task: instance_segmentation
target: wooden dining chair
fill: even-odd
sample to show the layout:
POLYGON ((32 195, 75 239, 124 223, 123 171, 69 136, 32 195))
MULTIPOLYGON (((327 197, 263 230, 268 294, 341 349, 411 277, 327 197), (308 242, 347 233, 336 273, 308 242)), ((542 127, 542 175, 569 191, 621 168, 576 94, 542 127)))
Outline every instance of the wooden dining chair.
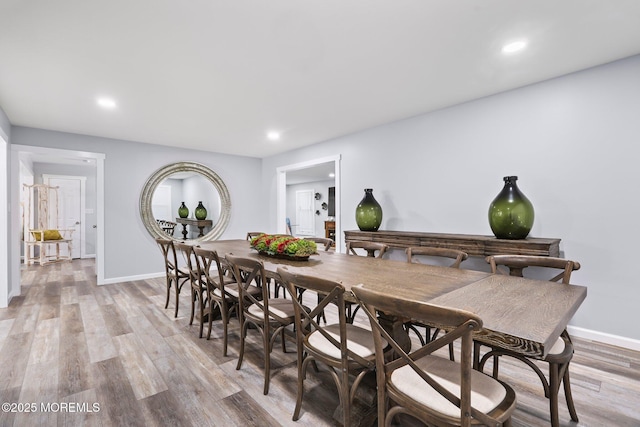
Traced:
POLYGON ((358 284, 352 291, 370 322, 375 345, 377 390, 378 426, 390 426, 396 415, 405 414, 418 419, 428 425, 447 426, 469 426, 478 424, 492 426, 509 426, 516 406, 515 391, 505 383, 472 369, 472 333, 482 329, 482 320, 471 312, 439 306, 374 291, 358 284), (415 350, 408 352, 387 331, 379 320, 378 312, 391 316, 415 318, 426 324, 439 324, 447 327, 448 333, 440 336, 415 350), (434 353, 454 342, 460 342, 461 362, 452 361, 434 353), (382 350, 387 343, 392 346, 396 358, 391 359, 385 358, 382 350))
POLYGON ((179 265, 174 241, 170 239, 160 238, 155 238, 156 241, 163 255, 165 265, 166 283, 166 289, 167 293, 166 298, 165 309, 167 309, 169 304, 170 299, 171 287, 173 286, 175 290, 175 310, 174 317, 177 317, 179 308, 179 295, 183 286, 190 278, 188 268, 179 265))
MULTIPOLYGON (((388 245, 380 243, 374 242, 348 241, 346 244, 346 250, 348 255, 363 256, 363 255, 357 252, 356 249, 362 249, 366 251, 366 255, 365 256, 375 258, 382 258, 388 249, 388 245)), ((347 313, 347 321, 352 324, 359 308, 359 305, 349 302, 345 302, 347 313)))
MULTIPOLYGON (((235 313, 238 318, 239 302, 239 294, 238 285, 233 278, 225 274, 219 257, 216 251, 195 247, 194 252, 199 277, 206 287, 206 298, 208 310, 208 325, 207 340, 210 339, 212 328, 213 319, 216 314, 216 307, 221 315, 223 330, 223 356, 227 356, 228 338, 228 325, 231 315, 235 313)), ((255 286, 249 288, 248 291, 254 294, 260 294, 261 290, 255 286)), ((201 309, 201 319, 205 310, 201 309)))
POLYGON ((282 342, 282 350, 286 353, 286 345, 285 328, 294 323, 294 307, 290 300, 270 297, 268 287, 264 286, 266 278, 264 266, 260 261, 249 258, 238 257, 228 253, 225 257, 239 285, 239 310, 241 329, 241 340, 239 358, 236 369, 238 370, 242 367, 247 332, 250 325, 262 334, 265 373, 263 394, 268 394, 269 389, 271 365, 271 354, 275 340, 280 335, 282 342), (262 292, 257 295, 249 291, 252 286, 259 286, 262 292))
POLYGON ((314 241, 317 244, 322 245, 324 249, 324 251, 329 251, 330 249, 335 247, 335 243, 332 239, 320 237, 304 237, 305 241, 306 240, 314 241))
POLYGON ((178 252, 182 253, 187 265, 189 273, 189 279, 191 291, 191 309, 189 325, 192 325, 195 318, 196 308, 196 303, 198 306, 199 314, 198 318, 199 322, 199 338, 202 338, 205 318, 205 308, 208 302, 208 298, 206 285, 197 267, 197 262, 195 258, 194 246, 186 243, 176 243, 175 246, 178 252))
MULTIPOLYGON (((410 247, 406 248, 407 262, 412 263, 418 263, 442 265, 452 268, 459 268, 461 263, 468 258, 468 254, 463 251, 453 249, 419 246, 421 247, 410 247)), ((416 334, 422 345, 434 339, 440 333, 441 328, 415 321, 412 320, 404 324, 407 331, 412 331, 416 334), (419 327, 424 328, 424 335, 420 332, 419 327)), ((454 361, 454 348, 452 344, 449 347, 450 359, 454 361)))
POLYGON ((389 246, 385 244, 375 242, 357 241, 348 241, 346 244, 346 249, 348 254, 353 255, 360 255, 355 249, 362 249, 366 251, 366 256, 380 258, 382 258, 386 252, 388 250, 389 246))
POLYGON ((252 239, 266 233, 260 232, 247 232, 246 239, 247 241, 251 241, 252 239))
MULTIPOLYGON (((489 359, 493 359, 493 377, 498 379, 499 369, 499 357, 506 356, 520 360, 534 370, 542 382, 545 395, 549 400, 551 425, 555 427, 559 426, 559 415, 558 400, 559 388, 563 384, 568 410, 572 421, 578 422, 578 417, 572 397, 570 382, 569 367, 574 351, 570 336, 565 329, 545 357, 533 357, 520 353, 503 349, 495 346, 489 346, 491 350, 479 357, 483 343, 475 342, 475 356, 478 361, 478 369, 482 372, 486 363, 489 359), (548 364, 548 379, 536 363, 536 361, 542 361, 548 364)), ((578 262, 566 259, 554 257, 515 255, 495 255, 485 258, 491 267, 493 273, 522 277, 524 270, 537 272, 539 276, 546 272, 547 280, 569 285, 572 272, 581 268, 578 262)), ((541 307, 541 316, 545 310, 541 307)), ((535 304, 535 300, 530 303, 535 304)))
POLYGON ((304 391, 304 382, 309 364, 319 362, 328 367, 337 387, 341 406, 344 426, 350 426, 352 399, 365 374, 375 369, 374 341, 370 331, 361 327, 347 323, 344 303, 345 289, 340 283, 315 277, 291 273, 283 268, 278 268, 277 272, 292 298, 295 314, 295 325, 297 349, 298 389, 296 405, 292 419, 295 421, 299 419, 304 391), (320 326, 317 319, 329 304, 335 304, 338 308, 338 322, 320 326), (324 296, 318 300, 318 305, 310 311, 296 296, 310 290, 324 296))

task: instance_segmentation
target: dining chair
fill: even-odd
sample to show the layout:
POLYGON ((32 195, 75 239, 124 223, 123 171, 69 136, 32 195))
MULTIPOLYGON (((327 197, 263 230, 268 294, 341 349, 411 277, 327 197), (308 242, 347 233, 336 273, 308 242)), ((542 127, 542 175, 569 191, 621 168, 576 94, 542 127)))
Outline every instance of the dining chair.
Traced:
POLYGON ((324 251, 329 251, 330 249, 335 247, 335 243, 332 239, 320 237, 304 237, 305 241, 306 240, 314 241, 317 244, 323 245, 324 249, 324 251))
POLYGON ((205 318, 205 308, 208 302, 207 288, 202 276, 198 270, 196 258, 193 245, 185 243, 176 243, 175 246, 177 251, 181 252, 186 262, 188 267, 191 292, 191 309, 189 325, 192 325, 195 317, 196 307, 196 301, 198 305, 199 315, 199 338, 202 338, 205 318))
POLYGON ((472 333, 482 329, 482 320, 472 312, 433 305, 422 301, 406 299, 398 295, 393 297, 367 288, 362 284, 351 289, 370 322, 375 345, 377 394, 378 426, 390 426, 396 415, 405 414, 418 419, 428 425, 449 426, 468 426, 479 424, 493 426, 510 426, 511 416, 516 406, 515 392, 509 385, 473 369, 472 346, 472 333), (379 311, 387 316, 410 317, 427 324, 437 324, 446 326, 449 332, 412 351, 406 351, 387 331, 380 321, 379 311), (461 362, 452 361, 435 352, 454 342, 459 342, 461 350, 461 362), (385 358, 382 350, 388 343, 394 349, 395 358, 385 358))
POLYGON ((347 323, 344 303, 345 289, 340 283, 316 277, 292 273, 282 268, 278 268, 277 272, 292 298, 295 314, 295 325, 297 349, 298 389, 296 405, 292 419, 295 421, 299 419, 304 391, 304 382, 309 364, 313 366, 318 362, 324 364, 328 369, 337 386, 342 412, 344 426, 351 426, 351 405, 357 389, 365 375, 375 369, 375 347, 370 331, 359 326, 347 323), (320 325, 317 319, 331 303, 338 307, 338 322, 320 325), (315 307, 310 310, 296 296, 307 291, 315 292, 322 296, 315 307))
POLYGON ((261 332, 264 358, 264 372, 265 372, 263 393, 268 395, 270 379, 271 363, 270 357, 276 337, 281 336, 282 349, 286 354, 286 345, 285 328, 294 323, 294 307, 291 301, 281 298, 270 298, 268 286, 264 286, 266 277, 264 266, 261 261, 249 258, 245 258, 227 254, 225 257, 239 285, 239 310, 241 329, 241 340, 239 358, 236 369, 238 370, 242 367, 247 332, 250 326, 261 332), (250 291, 251 286, 258 286, 261 290, 261 294, 255 294, 250 291))
MULTIPOLYGON (((215 308, 219 310, 222 322, 223 330, 223 356, 227 356, 228 338, 228 325, 230 318, 234 312, 239 319, 239 294, 238 285, 234 279, 224 274, 220 259, 216 251, 195 247, 194 249, 195 259, 200 280, 205 283, 206 291, 206 300, 208 300, 208 325, 207 340, 210 339, 212 328, 212 322, 216 313, 215 308)), ((262 292, 258 287, 252 286, 247 290, 255 295, 262 292)), ((204 311, 205 310, 201 310, 201 317, 204 311)))
POLYGON ((167 295, 166 298, 165 309, 168 309, 172 284, 175 289, 175 310, 174 317, 177 317, 179 308, 179 294, 184 284, 189 280, 190 276, 188 269, 179 265, 174 241, 170 239, 160 238, 155 238, 156 242, 162 252, 165 264, 166 284, 167 295))
MULTIPOLYGON (((459 268, 461 263, 469 257, 466 252, 454 249, 421 246, 419 247, 410 247, 406 248, 407 262, 411 263, 430 264, 442 265, 452 268, 459 268)), ((440 333, 441 328, 415 321, 410 321, 405 323, 406 332, 412 331, 416 334, 422 345, 434 339, 440 333), (425 331, 424 335, 419 331, 418 327, 422 327, 425 331)), ((452 344, 449 347, 450 360, 454 360, 454 348, 452 344)))
MULTIPOLYGON (((363 256, 363 255, 357 252, 356 249, 362 249, 366 251, 366 255, 365 256, 375 258, 382 258, 388 249, 388 245, 375 242, 351 241, 346 242, 346 250, 348 255, 363 256)), ((347 313, 347 321, 352 324, 359 308, 359 305, 349 302, 345 302, 347 313)))
POLYGON ((354 249, 362 249, 366 251, 366 256, 380 258, 382 258, 386 252, 388 250, 389 246, 385 244, 375 242, 359 241, 348 241, 346 244, 346 250, 349 255, 361 255, 354 249))
POLYGON ((156 220, 161 229, 169 236, 173 236, 175 228, 177 225, 177 223, 171 221, 156 219, 158 220, 156 220))
MULTIPOLYGON (((560 386, 564 385, 564 391, 569 413, 572 420, 578 423, 578 417, 572 397, 570 382, 569 366, 574 354, 574 348, 566 328, 545 357, 534 357, 513 351, 506 350, 496 346, 488 346, 492 349, 480 358, 481 346, 488 345, 476 341, 474 351, 479 370, 483 371, 485 364, 489 359, 493 359, 493 377, 498 379, 499 369, 499 357, 506 356, 520 360, 534 370, 542 383, 545 395, 549 400, 551 425, 555 427, 559 425, 558 395, 560 386), (536 361, 547 362, 549 371, 548 379, 536 363, 536 361)), ((523 271, 528 268, 537 271, 538 276, 546 273, 547 280, 569 285, 572 272, 581 268, 578 262, 566 259, 554 257, 518 255, 493 255, 486 258, 491 267, 492 273, 523 277, 523 271)), ((542 306, 540 315, 544 315, 544 310, 542 306)))
POLYGON ((251 241, 252 239, 266 233, 260 232, 247 232, 246 239, 247 241, 251 241))

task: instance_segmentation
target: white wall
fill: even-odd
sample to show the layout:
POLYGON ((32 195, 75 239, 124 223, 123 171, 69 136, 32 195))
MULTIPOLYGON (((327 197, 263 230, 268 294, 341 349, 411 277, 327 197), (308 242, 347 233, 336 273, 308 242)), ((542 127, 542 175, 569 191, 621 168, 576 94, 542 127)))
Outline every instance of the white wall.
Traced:
POLYGON ((142 223, 139 211, 140 192, 149 176, 163 166, 178 161, 191 161, 201 163, 215 171, 226 182, 231 198, 232 212, 228 228, 220 238, 245 238, 248 229, 266 229, 267 218, 254 208, 262 204, 263 196, 259 185, 261 160, 255 158, 227 155, 74 134, 21 127, 12 127, 12 144, 25 145, 105 153, 104 171, 105 187, 105 242, 104 265, 106 283, 143 275, 162 272, 164 268, 158 248, 142 223))
MULTIPOLYGON (((583 268, 574 274, 572 282, 588 286, 588 296, 571 323, 575 326, 640 341, 640 330, 636 322, 637 307, 640 302, 640 285, 633 265, 640 236, 640 199, 637 189, 640 179, 635 146, 640 139, 640 55, 592 69, 357 133, 262 160, 264 192, 271 195, 271 228, 275 228, 275 167, 336 154, 342 154, 342 218, 344 230, 356 229, 354 211, 366 188, 372 188, 383 209, 382 229, 480 234, 491 234, 487 217, 489 203, 501 189, 503 176, 518 175, 520 188, 534 204, 536 217, 531 236, 561 238, 562 255, 579 261, 583 268)), ((476 263, 479 268, 488 268, 483 263, 476 263)))

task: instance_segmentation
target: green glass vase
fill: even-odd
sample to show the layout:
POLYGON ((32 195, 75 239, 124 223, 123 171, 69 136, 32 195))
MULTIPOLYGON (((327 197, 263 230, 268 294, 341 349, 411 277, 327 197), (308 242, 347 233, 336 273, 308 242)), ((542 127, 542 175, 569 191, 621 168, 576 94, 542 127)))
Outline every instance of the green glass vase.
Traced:
POLYGON ((516 182, 518 178, 517 176, 508 176, 504 178, 504 186, 502 190, 491 203, 488 214, 490 227, 496 237, 502 239, 523 239, 527 237, 533 225, 534 219, 534 209, 532 204, 529 200, 519 189, 516 182))
POLYGON ((361 231, 377 231, 381 225, 383 212, 380 205, 373 196, 373 189, 365 189, 365 194, 363 198, 356 208, 356 223, 361 231))
POLYGON ((207 219, 206 218, 207 214, 207 211, 201 201, 200 201, 198 205, 195 210, 195 215, 196 219, 201 220, 207 219))
POLYGON ((185 202, 182 202, 182 203, 178 209, 178 214, 180 218, 187 218, 189 214, 189 210, 187 206, 186 207, 185 202))

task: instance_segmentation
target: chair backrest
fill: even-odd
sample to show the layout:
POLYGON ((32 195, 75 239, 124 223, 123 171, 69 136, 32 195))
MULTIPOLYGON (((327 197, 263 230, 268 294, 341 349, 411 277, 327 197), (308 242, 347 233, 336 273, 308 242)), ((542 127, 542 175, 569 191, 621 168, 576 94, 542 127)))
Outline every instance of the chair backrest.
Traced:
POLYGON ((554 273, 560 272, 556 275, 546 280, 555 282, 560 281, 565 284, 570 284, 571 272, 580 269, 580 265, 578 262, 562 258, 541 256, 513 255, 493 255, 487 257, 486 261, 490 264, 492 272, 500 274, 523 277, 523 269, 530 267, 540 267, 546 269, 554 273), (498 267, 503 266, 508 269, 508 273, 498 267))
POLYGON ((315 331, 323 335, 339 352, 342 366, 347 368, 349 360, 353 360, 364 367, 373 368, 374 364, 373 360, 367 360, 347 348, 347 329, 346 312, 344 299, 345 289, 340 283, 316 277, 292 273, 282 268, 278 268, 277 272, 291 297, 295 313, 295 326, 298 350, 301 351, 305 335, 315 331), (337 338, 325 329, 329 324, 320 325, 318 322, 324 311, 330 305, 336 305, 338 312, 339 338, 337 338), (298 296, 308 290, 318 294, 318 304, 310 311, 305 307, 298 296))
POLYGON ((183 242, 175 242, 174 244, 176 251, 182 253, 187 267, 190 274, 190 279, 192 284, 198 284, 202 285, 199 280, 200 276, 197 269, 196 260, 195 262, 194 246, 183 242))
MULTIPOLYGON (((394 297, 374 291, 359 285, 351 289, 370 321, 376 347, 376 371, 378 386, 378 403, 386 402, 388 385, 392 374, 400 368, 407 366, 425 382, 416 384, 417 393, 422 393, 429 386, 445 399, 460 408, 460 419, 463 425, 470 425, 472 419, 487 425, 500 425, 496 420, 471 406, 472 332, 482 330, 482 320, 471 312, 434 305, 424 302, 394 297), (442 335, 413 351, 406 351, 385 329, 380 323, 377 312, 384 312, 386 316, 411 317, 427 324, 437 324, 447 328, 447 333, 442 335), (422 369, 423 364, 415 362, 424 357, 430 357, 435 351, 443 348, 456 340, 460 341, 461 358, 459 363, 460 393, 459 397, 450 392, 439 378, 422 369), (392 360, 385 360, 381 348, 383 339, 393 347, 396 358, 392 360)), ((383 408, 379 415, 384 419, 386 403, 382 403, 383 408)), ((429 412, 429 408, 421 408, 421 412, 429 412)), ((433 357, 437 360, 444 360, 439 357, 433 357)), ((457 363, 446 360, 446 363, 457 363)), ((457 375, 449 371, 452 376, 457 375)))
POLYGON ((468 258, 468 254, 462 251, 453 249, 430 247, 410 247, 406 248, 407 262, 422 263, 415 257, 419 255, 437 258, 446 258, 454 260, 454 262, 448 266, 454 268, 459 268, 461 262, 468 258))
MULTIPOLYGON (((264 266, 262 262, 255 259, 240 257, 227 253, 225 257, 229 266, 238 285, 240 297, 239 302, 241 319, 241 325, 244 320, 244 315, 252 304, 260 308, 263 314, 263 322, 266 328, 268 328, 269 320, 269 288, 266 284, 266 276, 264 266), (253 285, 261 287, 262 292, 255 295, 247 291, 248 287, 253 285)), ((288 323, 288 320, 280 317, 275 313, 271 312, 271 316, 281 323, 288 323)))
POLYGON ((381 243, 373 242, 348 241, 346 245, 347 253, 351 255, 360 255, 354 249, 363 249, 367 252, 367 256, 372 257, 381 258, 388 249, 388 245, 381 243), (376 256, 375 252, 378 252, 376 256))
POLYGON ((306 240, 314 241, 315 243, 324 245, 324 251, 329 251, 329 249, 335 246, 335 242, 332 239, 319 237, 304 237, 305 241, 306 240))
POLYGON ((177 226, 177 223, 165 220, 156 219, 158 220, 156 220, 158 224, 161 227, 165 233, 171 236, 173 236, 175 227, 177 226))
POLYGON ((173 274, 178 267, 178 261, 176 251, 173 240, 169 239, 161 238, 157 238, 155 239, 163 255, 165 263, 166 275, 173 274))
POLYGON ((205 249, 198 247, 194 247, 195 261, 199 277, 201 277, 205 283, 209 294, 213 293, 214 289, 216 288, 220 289, 222 296, 226 295, 224 288, 225 280, 224 282, 223 270, 217 251, 205 249), (214 274, 218 275, 217 280, 214 278, 214 274))
POLYGON ((246 240, 250 241, 254 238, 262 234, 266 234, 262 232, 247 232, 246 239, 246 240))

